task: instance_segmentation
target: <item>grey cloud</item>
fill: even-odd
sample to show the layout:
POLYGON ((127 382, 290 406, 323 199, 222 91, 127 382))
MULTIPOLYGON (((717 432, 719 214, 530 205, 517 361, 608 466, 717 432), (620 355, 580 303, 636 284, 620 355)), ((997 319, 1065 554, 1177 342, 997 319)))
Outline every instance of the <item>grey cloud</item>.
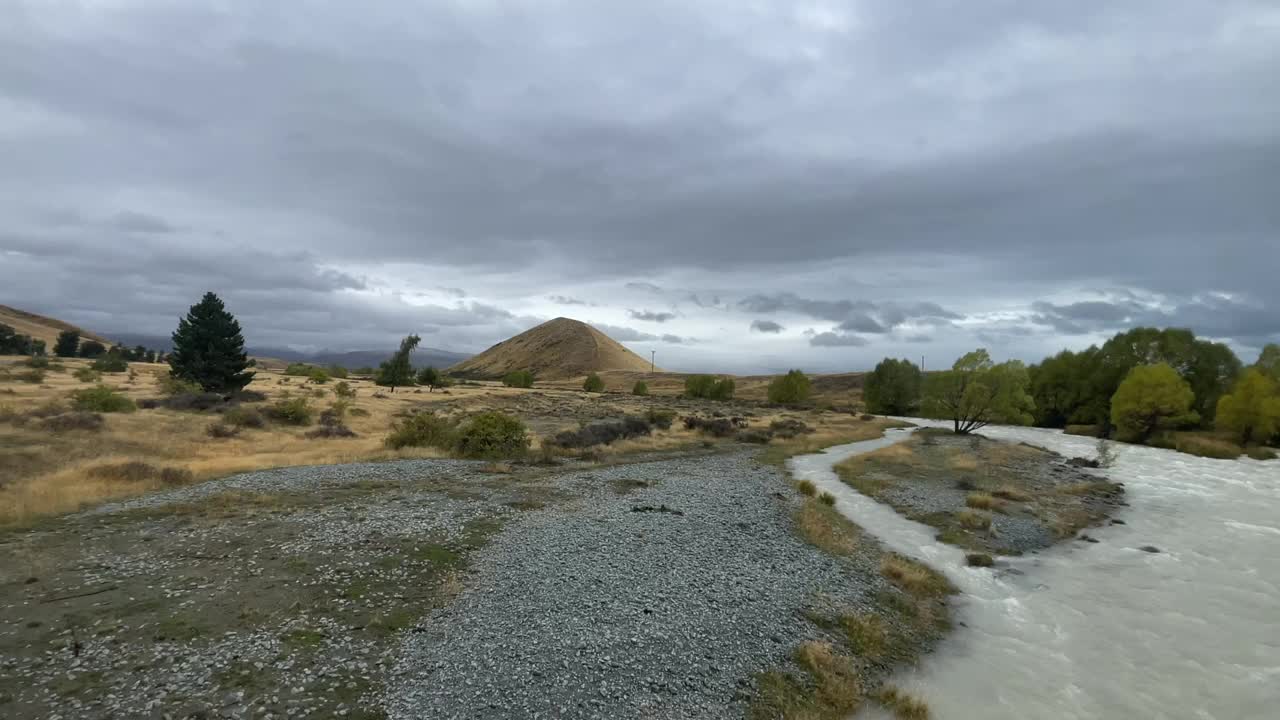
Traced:
POLYGON ((467 297, 467 292, 461 288, 451 287, 441 287, 440 290, 457 298, 463 298, 467 297))
POLYGON ((840 330, 860 332, 877 334, 887 332, 887 328, 865 313, 855 313, 836 327, 840 330))
POLYGON ((848 300, 827 301, 804 298, 792 293, 783 292, 770 295, 758 294, 749 296, 739 301, 738 306, 747 312, 760 313, 773 313, 783 311, 792 312, 830 321, 840 321, 847 317, 854 309, 862 306, 848 300))
POLYGON ((837 330, 877 334, 882 334, 908 322, 928 325, 941 326, 963 318, 960 314, 945 309, 933 302, 900 303, 891 301, 885 302, 875 302, 864 300, 823 300, 806 298, 786 292, 771 295, 757 294, 746 297, 738 303, 741 308, 749 312, 766 313, 789 312, 838 323, 837 330))
POLYGON ((586 306, 590 303, 580 299, 572 297, 560 295, 551 295, 547 298, 556 304, 567 305, 573 305, 586 306))
POLYGON ((161 218, 143 213, 128 211, 123 211, 113 216, 109 222, 109 226, 120 231, 135 233, 169 233, 174 232, 176 228, 161 218))
POLYGON ((621 342, 637 342, 656 341, 660 340, 660 336, 649 333, 646 333, 629 327, 612 325, 600 323, 592 323, 595 327, 610 337, 621 342))
POLYGON ((865 346, 869 344, 868 340, 860 336, 846 333, 822 332, 812 336, 809 341, 810 345, 818 347, 856 347, 865 346))
POLYGON ((784 327, 780 324, 774 321, 757 319, 752 322, 750 328, 753 331, 765 333, 779 333, 783 331, 784 327))
POLYGON ((637 282, 629 282, 624 285, 628 289, 656 294, 660 294, 664 292, 661 287, 652 283, 635 281, 637 282))
POLYGON ((928 343, 932 342, 932 337, 927 335, 919 334, 914 335, 910 335, 904 338, 905 341, 911 343, 928 343))
POLYGON ((662 342, 672 344, 688 344, 694 342, 694 338, 687 338, 672 334, 663 334, 660 338, 662 342))
POLYGON ((634 310, 628 310, 628 316, 636 320, 651 322, 664 323, 676 318, 675 313, 665 312, 657 312, 645 310, 638 311, 634 310))

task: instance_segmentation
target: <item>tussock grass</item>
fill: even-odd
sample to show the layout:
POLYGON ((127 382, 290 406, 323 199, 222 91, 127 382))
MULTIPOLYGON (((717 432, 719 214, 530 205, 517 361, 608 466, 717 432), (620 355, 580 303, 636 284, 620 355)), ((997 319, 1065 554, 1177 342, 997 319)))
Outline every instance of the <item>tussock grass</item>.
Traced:
POLYGON ((796 512, 794 517, 798 531, 802 537, 815 546, 833 555, 848 556, 858 547, 862 534, 860 529, 829 506, 813 498, 804 502, 796 512))
POLYGON ((985 530, 989 529, 992 521, 990 516, 984 513, 969 509, 959 511, 956 515, 957 522, 963 527, 970 530, 985 530))
POLYGON ((909 594, 918 598, 933 598, 946 596, 955 592, 954 586, 942 575, 921 563, 896 553, 889 553, 882 562, 881 573, 894 584, 909 594))
POLYGON ((817 491, 816 485, 812 481, 806 480, 802 480, 797 483, 797 488, 800 493, 805 496, 812 497, 816 495, 817 491))
POLYGON ((836 500, 835 496, 829 492, 822 492, 818 497, 819 502, 830 507, 834 507, 836 500))
POLYGON ((856 615, 848 615, 840 617, 840 626, 852 651, 860 657, 872 660, 877 660, 883 657, 890 643, 889 633, 882 617, 876 614, 864 613, 856 615))
POLYGON ((897 720, 928 720, 931 714, 927 704, 893 685, 885 683, 876 694, 876 700, 894 715, 897 720))
POLYGON ((1012 485, 1005 485, 991 491, 992 496, 999 499, 1017 502, 1023 502, 1033 499, 1030 494, 1012 485))
POLYGON ((1003 505, 998 498, 991 494, 979 492, 975 492, 967 494, 966 501, 966 505, 971 508, 986 510, 999 510, 1003 505))
POLYGON ((795 661, 810 674, 816 683, 816 699, 819 707, 833 712, 850 713, 858 707, 863 698, 861 684, 856 670, 849 658, 835 651, 831 643, 811 641, 801 645, 796 652, 795 661))

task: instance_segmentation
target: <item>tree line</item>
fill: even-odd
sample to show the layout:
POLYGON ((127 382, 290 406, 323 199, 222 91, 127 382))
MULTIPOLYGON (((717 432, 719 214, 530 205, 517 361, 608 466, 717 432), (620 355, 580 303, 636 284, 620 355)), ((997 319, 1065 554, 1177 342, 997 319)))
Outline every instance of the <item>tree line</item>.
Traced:
POLYGON ((924 374, 912 361, 885 358, 865 380, 864 401, 871 412, 900 415, 920 415, 951 420, 956 433, 968 433, 990 423, 1023 424, 1067 429, 1134 442, 1148 442, 1171 430, 1215 430, 1230 434, 1239 444, 1274 442, 1280 426, 1280 345, 1267 344, 1254 364, 1246 367, 1227 345, 1198 338, 1189 330, 1140 327, 1118 334, 1101 345, 1078 351, 1065 350, 1028 367, 1016 359, 996 364, 983 348, 962 356, 949 370, 924 374))

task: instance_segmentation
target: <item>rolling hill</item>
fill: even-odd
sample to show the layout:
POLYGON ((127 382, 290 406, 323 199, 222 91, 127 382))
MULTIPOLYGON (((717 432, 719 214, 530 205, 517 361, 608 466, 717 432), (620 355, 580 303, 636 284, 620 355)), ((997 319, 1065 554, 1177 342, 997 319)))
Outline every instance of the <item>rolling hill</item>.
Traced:
POLYGON ((46 343, 47 350, 51 352, 58 335, 65 330, 79 330, 82 339, 95 340, 110 346, 116 344, 101 336, 60 320, 25 311, 5 305, 0 305, 0 323, 11 326, 19 334, 42 340, 46 343))
POLYGON ((649 372, 650 363, 600 331, 581 321, 559 317, 497 344, 477 355, 449 368, 449 373, 457 376, 483 379, 498 378, 509 372, 520 370, 530 370, 537 378, 549 380, 582 376, 592 372, 621 370, 626 371, 649 372))

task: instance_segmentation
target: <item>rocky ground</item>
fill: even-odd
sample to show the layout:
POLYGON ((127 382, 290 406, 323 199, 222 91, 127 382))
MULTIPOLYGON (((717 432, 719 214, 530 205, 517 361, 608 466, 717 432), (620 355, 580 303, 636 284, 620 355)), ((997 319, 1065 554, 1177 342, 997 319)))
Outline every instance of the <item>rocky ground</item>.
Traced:
POLYGON ((869 612, 897 592, 879 573, 883 553, 874 541, 859 542, 840 559, 824 554, 797 537, 792 517, 801 500, 777 469, 756 463, 753 450, 740 449, 594 467, 509 468, 440 460, 291 468, 252 473, 134 500, 0 536, 0 702, 5 718, 224 717, 741 717, 748 709, 758 672, 789 667, 796 644, 830 633, 808 620, 814 616, 869 612))

